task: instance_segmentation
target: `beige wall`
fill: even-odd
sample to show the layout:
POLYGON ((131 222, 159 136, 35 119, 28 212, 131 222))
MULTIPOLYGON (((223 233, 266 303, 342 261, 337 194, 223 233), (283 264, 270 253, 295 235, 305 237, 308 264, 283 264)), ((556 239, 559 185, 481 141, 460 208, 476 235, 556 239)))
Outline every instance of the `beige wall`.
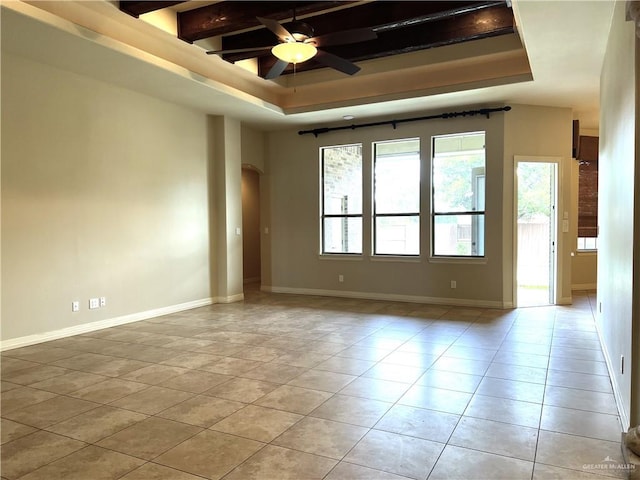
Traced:
POLYGON ((595 290, 597 287, 597 252, 576 252, 572 260, 571 275, 572 273, 572 290, 595 290))
POLYGON ((2 339, 6 340, 78 326, 107 319, 210 301, 209 260, 206 117, 202 114, 120 88, 2 52, 2 339), (89 311, 88 298, 106 296, 107 306, 89 311), (71 301, 81 301, 81 311, 71 313, 71 301))
POLYGON ((211 266, 211 276, 215 281, 214 290, 216 301, 225 303, 243 300, 242 233, 241 122, 229 117, 209 116, 209 130, 213 137, 212 160, 213 179, 211 183, 212 213, 211 223, 214 227, 210 233, 211 250, 215 253, 211 266))
POLYGON ((557 210, 558 214, 557 237, 558 241, 557 256, 557 278, 556 303, 571 303, 571 254, 577 229, 577 217, 570 218, 570 231, 564 234, 561 228, 563 212, 570 210, 572 194, 571 187, 572 119, 571 109, 561 108, 516 105, 505 117, 504 202, 502 206, 504 221, 503 226, 504 244, 510 248, 504 248, 504 295, 507 300, 513 299, 515 286, 513 280, 514 263, 513 244, 514 226, 514 156, 532 159, 558 160, 558 199, 557 210))
POLYGON ((640 244, 637 231, 634 238, 634 218, 637 225, 640 218, 640 212, 634 210, 634 201, 637 205, 638 181, 633 179, 638 175, 639 167, 636 143, 638 136, 637 109, 637 64, 636 59, 637 41, 633 22, 625 21, 625 2, 617 2, 610 33, 601 78, 601 100, 599 158, 599 200, 598 305, 597 324, 618 402, 624 428, 640 423, 639 378, 638 343, 632 351, 632 338, 638 339, 640 318, 632 316, 634 302, 638 303, 638 282, 633 271, 634 256, 640 255, 640 244), (620 357, 625 356, 627 369, 623 375, 620 370, 620 357))
POLYGON ((251 167, 261 173, 265 171, 265 150, 266 146, 265 133, 254 129, 242 123, 241 128, 241 145, 242 165, 251 167))

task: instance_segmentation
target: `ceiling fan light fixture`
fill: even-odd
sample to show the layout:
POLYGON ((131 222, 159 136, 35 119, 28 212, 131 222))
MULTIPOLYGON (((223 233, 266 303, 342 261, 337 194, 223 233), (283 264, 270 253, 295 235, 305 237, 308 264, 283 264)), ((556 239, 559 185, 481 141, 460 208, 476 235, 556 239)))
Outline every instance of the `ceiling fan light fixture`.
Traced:
POLYGON ((317 51, 316 47, 312 43, 294 42, 284 42, 286 43, 281 43, 275 46, 271 50, 274 56, 283 61, 296 64, 304 62, 310 59, 316 55, 317 51))

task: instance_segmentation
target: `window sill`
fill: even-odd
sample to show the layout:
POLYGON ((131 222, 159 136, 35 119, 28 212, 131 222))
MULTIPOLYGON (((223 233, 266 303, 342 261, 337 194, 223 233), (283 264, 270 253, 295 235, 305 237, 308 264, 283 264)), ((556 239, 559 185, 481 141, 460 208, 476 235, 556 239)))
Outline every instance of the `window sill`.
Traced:
POLYGON ((344 261, 342 260, 351 261, 363 261, 363 254, 320 254, 318 258, 321 260, 337 260, 344 261))
POLYGON ((371 255, 371 261, 376 262, 388 262, 411 263, 420 263, 421 259, 419 255, 409 255, 405 256, 401 255, 371 255))
POLYGON ((427 260, 431 263, 454 264, 487 264, 488 262, 486 257, 456 257, 438 256, 436 257, 432 256, 427 260))

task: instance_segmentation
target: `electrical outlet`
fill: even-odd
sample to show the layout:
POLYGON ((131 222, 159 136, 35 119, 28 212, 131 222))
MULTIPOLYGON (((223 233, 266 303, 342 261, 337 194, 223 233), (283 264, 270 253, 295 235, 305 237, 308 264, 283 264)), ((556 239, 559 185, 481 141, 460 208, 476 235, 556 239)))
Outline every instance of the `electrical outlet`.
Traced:
POLYGON ((72 304, 72 312, 78 312, 80 309, 80 302, 78 301, 73 301, 72 304))
POLYGON ((455 280, 451 280, 450 285, 451 289, 456 289, 457 287, 457 282, 455 280))
POLYGON ((106 297, 100 297, 100 307, 102 307, 106 306, 106 297))
POLYGON ((338 274, 338 280, 340 283, 344 282, 344 277, 341 273, 339 276, 338 274))
POLYGON ((89 309, 94 309, 99 308, 100 304, 100 302, 99 298, 91 298, 89 301, 89 309))

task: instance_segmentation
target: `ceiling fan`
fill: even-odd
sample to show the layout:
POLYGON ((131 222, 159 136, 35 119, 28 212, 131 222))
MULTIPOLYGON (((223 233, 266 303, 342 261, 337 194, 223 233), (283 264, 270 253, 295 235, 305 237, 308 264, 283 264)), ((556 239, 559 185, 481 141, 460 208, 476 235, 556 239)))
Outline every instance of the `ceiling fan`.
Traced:
POLYGON ((277 36, 281 42, 275 46, 207 51, 206 54, 216 54, 221 55, 226 54, 268 50, 278 59, 264 79, 274 79, 281 75, 289 63, 298 64, 313 58, 327 66, 349 75, 353 75, 359 71, 360 67, 348 60, 320 49, 324 47, 365 41, 377 38, 377 34, 370 28, 363 28, 341 31, 318 36, 314 36, 314 30, 309 24, 295 19, 295 10, 293 20, 286 29, 278 22, 269 18, 257 17, 257 20, 277 36))

